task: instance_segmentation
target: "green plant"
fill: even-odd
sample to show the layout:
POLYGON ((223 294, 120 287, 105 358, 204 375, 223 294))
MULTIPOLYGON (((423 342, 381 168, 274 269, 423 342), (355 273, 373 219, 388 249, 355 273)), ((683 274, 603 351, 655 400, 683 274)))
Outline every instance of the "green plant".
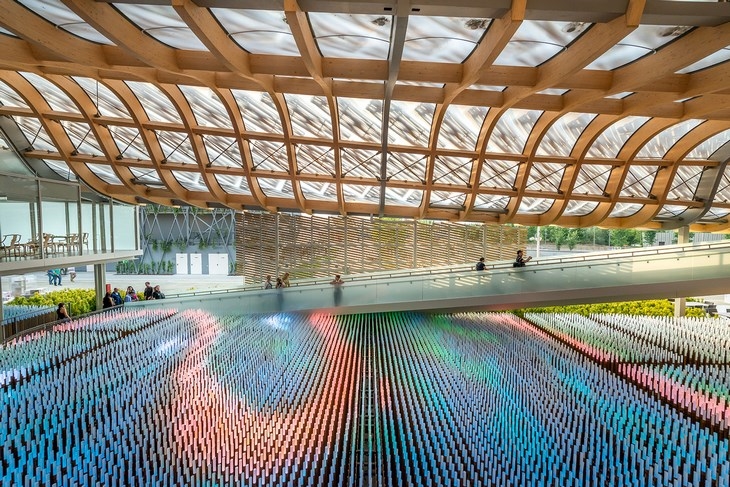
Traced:
POLYGON ((151 239, 149 242, 152 246, 153 251, 157 251, 159 247, 159 243, 157 239, 151 239))
POLYGON ((161 246, 163 254, 167 253, 171 251, 173 245, 173 241, 171 240, 164 240, 166 241, 162 241, 161 246))
POLYGON ((180 238, 174 241, 179 251, 182 252, 186 250, 187 246, 187 242, 184 238, 180 238))
POLYGON ((96 310, 96 297, 93 289, 64 289, 62 290, 54 291, 44 294, 38 294, 28 297, 17 297, 8 304, 39 306, 54 306, 61 302, 66 303, 66 307, 72 317, 88 313, 96 310))

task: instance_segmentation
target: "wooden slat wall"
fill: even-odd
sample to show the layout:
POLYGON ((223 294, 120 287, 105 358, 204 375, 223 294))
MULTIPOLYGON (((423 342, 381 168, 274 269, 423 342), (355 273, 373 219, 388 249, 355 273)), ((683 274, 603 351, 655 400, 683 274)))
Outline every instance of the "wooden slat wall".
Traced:
POLYGON ((404 220, 332 216, 326 217, 244 212, 236 215, 236 274, 245 276, 248 283, 260 282, 265 274, 276 276, 288 271, 294 279, 298 278, 331 276, 335 273, 352 274, 382 270, 413 268, 472 263, 482 256, 488 261, 512 259, 516 249, 525 246, 527 232, 525 227, 482 225, 469 225, 446 222, 419 222, 404 220))

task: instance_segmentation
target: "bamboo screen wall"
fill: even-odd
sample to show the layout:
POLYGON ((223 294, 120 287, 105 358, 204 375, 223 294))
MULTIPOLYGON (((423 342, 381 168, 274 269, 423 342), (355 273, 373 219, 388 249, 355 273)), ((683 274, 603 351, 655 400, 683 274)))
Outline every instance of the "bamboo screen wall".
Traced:
POLYGON ((326 217, 246 212, 237 214, 235 230, 236 246, 236 275, 245 275, 247 283, 259 282, 266 273, 275 276, 287 271, 295 278, 330 276, 336 273, 351 274, 383 270, 426 267, 476 262, 483 255, 487 261, 512 259, 516 249, 526 244, 527 231, 525 227, 500 226, 353 217, 326 217))

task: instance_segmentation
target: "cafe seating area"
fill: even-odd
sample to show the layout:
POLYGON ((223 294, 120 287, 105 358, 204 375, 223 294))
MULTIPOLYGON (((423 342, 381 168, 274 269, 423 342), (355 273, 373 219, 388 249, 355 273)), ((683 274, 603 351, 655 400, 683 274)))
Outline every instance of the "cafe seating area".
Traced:
POLYGON ((89 236, 88 232, 63 235, 57 235, 49 233, 45 233, 34 238, 26 238, 21 234, 11 233, 0 236, 0 259, 27 258, 40 258, 42 254, 46 256, 53 255, 81 255, 82 248, 84 253, 89 253, 89 236))

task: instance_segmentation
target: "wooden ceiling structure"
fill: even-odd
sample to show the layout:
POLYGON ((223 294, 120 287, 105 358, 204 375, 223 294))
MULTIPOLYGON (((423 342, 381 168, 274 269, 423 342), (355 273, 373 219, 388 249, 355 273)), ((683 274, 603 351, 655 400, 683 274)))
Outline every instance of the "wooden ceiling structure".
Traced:
POLYGON ((430 0, 426 1, 244 0, 7 0, 0 5, 0 134, 38 174, 69 174, 100 193, 124 202, 349 215, 366 215, 524 225, 669 229, 690 225, 693 231, 730 230, 730 87, 730 3, 657 0, 430 0), (281 21, 275 30, 254 27, 264 13, 281 21), (278 38, 294 47, 277 49, 278 38), (233 32, 234 22, 249 29, 233 32))

